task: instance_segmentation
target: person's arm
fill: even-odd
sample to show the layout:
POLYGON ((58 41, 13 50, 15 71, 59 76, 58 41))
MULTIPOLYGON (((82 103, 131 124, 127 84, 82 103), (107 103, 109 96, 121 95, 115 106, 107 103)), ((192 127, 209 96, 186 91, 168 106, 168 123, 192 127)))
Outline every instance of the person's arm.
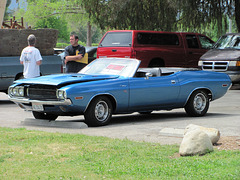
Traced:
POLYGON ((23 50, 21 53, 20 60, 20 64, 22 64, 22 66, 24 62, 23 61, 23 50))
POLYGON ((36 61, 37 66, 38 65, 41 65, 42 61, 43 60, 38 60, 40 61, 36 61))
POLYGON ((65 64, 69 61, 74 61, 81 60, 83 57, 83 55, 80 51, 78 55, 69 55, 69 47, 66 47, 65 50, 65 64))
POLYGON ((77 54, 79 55, 69 56, 65 56, 65 63, 67 63, 69 61, 75 61, 79 60, 83 58, 82 54, 77 54))

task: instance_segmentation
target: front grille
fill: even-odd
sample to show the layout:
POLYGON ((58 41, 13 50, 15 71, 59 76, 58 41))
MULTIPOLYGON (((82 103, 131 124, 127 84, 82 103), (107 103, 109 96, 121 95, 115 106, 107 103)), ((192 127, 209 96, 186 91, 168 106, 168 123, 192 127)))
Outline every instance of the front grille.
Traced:
POLYGON ((228 69, 228 65, 229 63, 225 61, 203 61, 202 69, 205 70, 221 71, 226 71, 228 69))
POLYGON ((43 100, 55 100, 57 99, 56 92, 57 88, 55 86, 43 85, 30 85, 29 87, 28 85, 27 91, 27 95, 30 99, 43 100))

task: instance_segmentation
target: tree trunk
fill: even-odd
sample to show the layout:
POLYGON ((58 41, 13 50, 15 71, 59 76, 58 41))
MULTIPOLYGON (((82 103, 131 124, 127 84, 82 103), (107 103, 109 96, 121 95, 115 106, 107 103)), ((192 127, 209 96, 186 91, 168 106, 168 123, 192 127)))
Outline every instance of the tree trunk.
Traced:
POLYGON ((92 45, 92 41, 91 30, 91 26, 90 22, 88 22, 87 27, 87 44, 85 45, 90 46, 92 45))
POLYGON ((6 7, 7 0, 1 0, 0 3, 0 28, 1 28, 3 20, 4 20, 5 9, 6 7))
POLYGON ((240 31, 240 0, 235 0, 235 18, 238 31, 239 33, 240 31))

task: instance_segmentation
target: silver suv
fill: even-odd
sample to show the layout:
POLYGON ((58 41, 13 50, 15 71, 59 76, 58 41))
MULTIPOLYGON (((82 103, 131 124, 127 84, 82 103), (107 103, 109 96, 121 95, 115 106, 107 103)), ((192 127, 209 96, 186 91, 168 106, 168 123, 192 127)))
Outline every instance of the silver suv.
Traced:
POLYGON ((221 36, 219 39, 215 44, 212 49, 207 52, 201 56, 198 65, 202 70, 213 71, 223 72, 228 74, 229 75, 231 79, 233 84, 235 84, 240 83, 240 33, 231 33, 221 36))

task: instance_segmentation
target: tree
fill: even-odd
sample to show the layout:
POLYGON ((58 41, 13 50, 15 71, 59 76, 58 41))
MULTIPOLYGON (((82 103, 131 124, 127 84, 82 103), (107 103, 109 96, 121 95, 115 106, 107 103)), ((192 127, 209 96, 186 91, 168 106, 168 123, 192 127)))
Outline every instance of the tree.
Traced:
POLYGON ((35 25, 36 19, 47 19, 52 16, 59 18, 67 19, 69 29, 80 32, 79 29, 87 27, 87 44, 91 44, 91 39, 88 37, 92 37, 91 32, 92 25, 96 24, 103 31, 111 29, 133 29, 171 31, 190 31, 204 33, 209 35, 212 37, 218 37, 227 31, 229 18, 236 21, 232 24, 236 24, 236 31, 240 32, 240 0, 160 0, 162 1, 156 0, 27 0, 28 4, 28 9, 25 15, 25 19, 30 23, 35 25))
MULTIPOLYGON (((34 27, 38 27, 43 24, 42 23, 46 24, 48 19, 53 19, 50 17, 55 17, 55 18, 63 20, 63 23, 67 21, 71 28, 72 26, 73 28, 72 24, 77 24, 74 26, 78 26, 79 22, 81 24, 87 20, 88 22, 87 41, 87 45, 91 45, 92 40, 91 39, 91 26, 92 28, 89 17, 90 18, 89 14, 85 11, 82 4, 82 0, 32 0, 28 0, 28 8, 25 15, 26 20, 34 27), (41 8, 35 8, 37 7, 43 7, 41 8)), ((73 30, 74 31, 78 28, 74 27, 73 30)), ((51 26, 51 28, 57 28, 52 26, 51 26)), ((48 22, 48 24, 53 24, 49 22, 48 22)), ((69 37, 70 36, 65 37, 68 39, 69 37)), ((59 29, 60 31, 59 27, 56 29, 59 29)), ((60 29, 63 30, 63 28, 60 29)), ((66 35, 65 32, 64 35, 66 35)))
POLYGON ((240 32, 240 17, 239 19, 240 15, 240 1, 239 0, 235 0, 235 18, 237 26, 238 32, 240 32))
POLYGON ((52 16, 47 18, 41 19, 40 18, 37 22, 36 20, 35 28, 50 28, 57 29, 59 31, 58 38, 59 39, 66 41, 70 40, 69 39, 69 33, 67 29, 67 23, 65 19, 57 17, 52 16))
POLYGON ((217 37, 221 35, 221 34, 226 32, 228 23, 228 18, 235 18, 238 30, 240 33, 240 4, 239 0, 184 0, 186 1, 178 0, 137 0, 82 0, 85 5, 85 9, 90 13, 93 20, 96 23, 104 30, 109 29, 137 29, 152 30, 175 31, 181 30, 186 31, 205 32, 210 33, 212 32, 212 28, 216 30, 217 37))
MULTIPOLYGON (((234 3, 238 2, 240 0, 194 0, 196 1, 188 0, 183 1, 179 0, 175 0, 175 1, 179 6, 179 21, 178 23, 182 25, 185 29, 188 28, 197 30, 197 31, 206 29, 207 28, 213 26, 217 26, 217 32, 216 32, 218 36, 226 32, 228 23, 228 18, 229 18, 235 17, 236 23, 238 19, 238 18, 234 12, 234 3)), ((238 31, 240 31, 240 27, 238 27, 238 31)), ((240 8, 235 7, 235 10, 240 8)))

